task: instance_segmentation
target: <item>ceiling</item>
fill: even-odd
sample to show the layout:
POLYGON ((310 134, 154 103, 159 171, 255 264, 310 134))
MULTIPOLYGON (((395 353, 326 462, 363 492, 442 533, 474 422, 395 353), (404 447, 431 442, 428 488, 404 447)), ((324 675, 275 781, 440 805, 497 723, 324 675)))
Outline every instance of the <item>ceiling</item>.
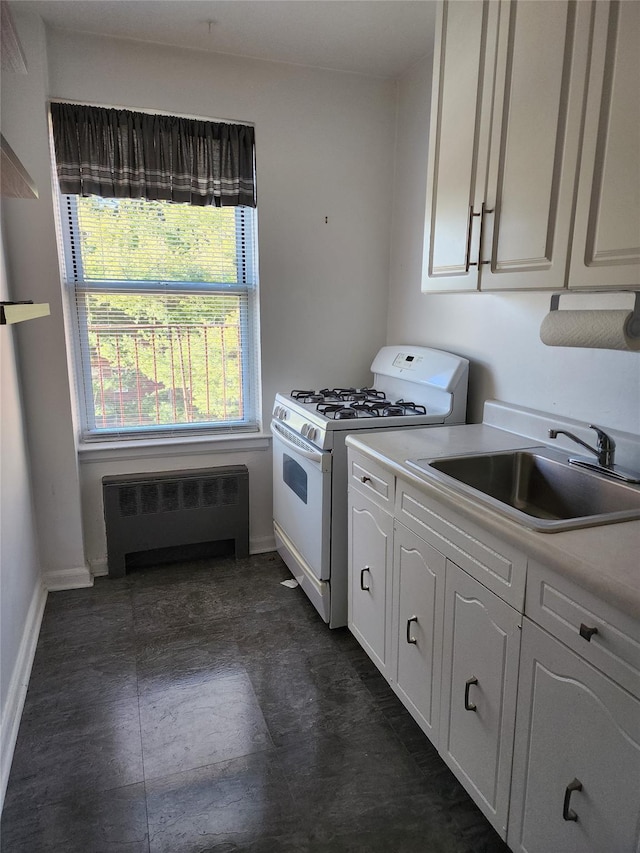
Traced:
POLYGON ((25 9, 39 14, 51 27, 267 60, 285 62, 391 78, 399 76, 433 48, 435 9, 434 0, 14 0, 10 5, 15 13, 25 9))

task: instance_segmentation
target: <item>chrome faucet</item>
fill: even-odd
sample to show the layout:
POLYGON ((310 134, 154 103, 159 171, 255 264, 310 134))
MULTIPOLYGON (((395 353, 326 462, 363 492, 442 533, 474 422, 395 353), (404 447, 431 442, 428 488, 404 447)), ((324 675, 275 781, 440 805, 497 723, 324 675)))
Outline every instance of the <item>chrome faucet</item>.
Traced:
POLYGON ((615 447, 615 443, 611 437, 606 434, 603 430, 593 425, 589 425, 589 428, 595 430, 597 434, 597 449, 591 446, 575 435, 570 432, 564 430, 549 429, 548 434, 550 439, 554 439, 561 434, 566 436, 596 455, 598 461, 598 465, 604 468, 614 468, 615 447))

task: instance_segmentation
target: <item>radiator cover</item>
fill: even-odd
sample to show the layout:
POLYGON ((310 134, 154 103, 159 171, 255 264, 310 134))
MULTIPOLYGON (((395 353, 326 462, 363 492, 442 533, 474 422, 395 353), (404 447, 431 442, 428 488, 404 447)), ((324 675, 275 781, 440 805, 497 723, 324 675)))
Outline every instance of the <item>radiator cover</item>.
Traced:
POLYGON ((123 577, 126 572, 126 554, 163 548, 234 539, 236 559, 248 556, 249 511, 248 506, 248 471, 245 465, 151 473, 107 476, 102 479, 107 546, 108 570, 110 577, 123 577))

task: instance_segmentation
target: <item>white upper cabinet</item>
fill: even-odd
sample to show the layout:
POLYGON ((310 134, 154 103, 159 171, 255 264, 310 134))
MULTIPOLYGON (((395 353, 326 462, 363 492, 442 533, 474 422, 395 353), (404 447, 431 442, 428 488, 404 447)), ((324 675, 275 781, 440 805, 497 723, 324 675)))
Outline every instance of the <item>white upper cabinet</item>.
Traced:
POLYGON ((569 278, 569 288, 640 287, 640 3, 600 1, 594 4, 579 4, 579 14, 586 18, 593 14, 593 43, 584 126, 584 137, 578 182, 574 239, 569 278))
POLYGON ((431 138, 429 150, 427 200, 423 262, 423 290, 477 290, 479 278, 477 262, 479 234, 479 212, 483 204, 490 125, 490 109, 493 72, 490 56, 495 56, 499 7, 496 2, 461 0, 440 3, 437 15, 431 112, 431 138))
POLYGON ((573 197, 580 128, 580 112, 586 75, 588 30, 578 33, 575 3, 558 0, 554 4, 538 0, 496 0, 442 2, 437 25, 433 83, 423 279, 423 291, 564 288, 566 281, 573 197))
POLYGON ((575 4, 570 2, 540 2, 536 0, 501 2, 492 127, 486 194, 480 282, 482 290, 564 288, 570 241, 571 216, 579 138, 579 108, 583 98, 587 53, 587 29, 578 27, 575 4))
POLYGON ((574 287, 637 286, 640 237, 639 155, 640 151, 638 3, 585 2, 532 0, 445 0, 439 7, 434 64, 422 289, 426 291, 561 289, 569 285, 574 287))

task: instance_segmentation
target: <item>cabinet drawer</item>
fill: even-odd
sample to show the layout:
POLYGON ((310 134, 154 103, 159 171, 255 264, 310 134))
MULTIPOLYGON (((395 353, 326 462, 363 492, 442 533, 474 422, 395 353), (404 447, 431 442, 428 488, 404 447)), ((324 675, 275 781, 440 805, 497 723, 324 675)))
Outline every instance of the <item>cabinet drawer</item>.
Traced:
POLYGON ((525 609, 526 615, 636 696, 640 697, 640 624, 576 585, 561 575, 533 562, 529 569, 525 609))
POLYGON ((373 500, 379 505, 385 507, 389 512, 393 512, 395 478, 393 474, 374 461, 359 453, 349 450, 349 475, 348 479, 349 485, 353 487, 373 500))
POLYGON ((512 606, 523 612, 527 561, 526 555, 496 538, 481 528, 427 497, 417 489, 401 480, 397 480, 395 516, 406 526, 512 606))

